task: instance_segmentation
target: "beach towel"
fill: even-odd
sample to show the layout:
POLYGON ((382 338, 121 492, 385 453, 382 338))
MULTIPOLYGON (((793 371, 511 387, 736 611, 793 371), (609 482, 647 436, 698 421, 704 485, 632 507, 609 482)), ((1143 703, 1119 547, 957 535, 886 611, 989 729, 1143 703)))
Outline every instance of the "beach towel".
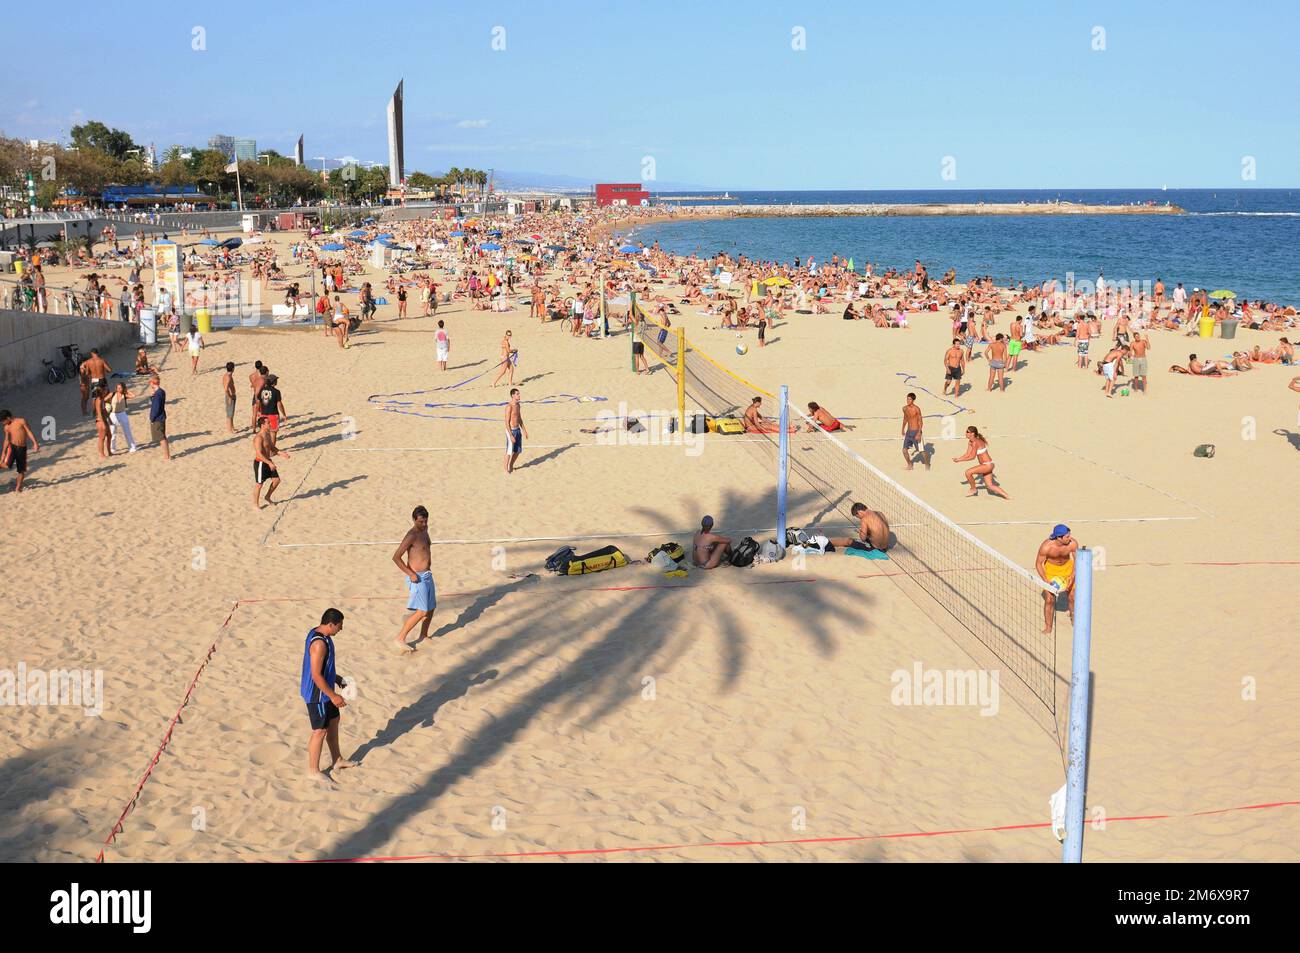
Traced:
POLYGON ((855 547, 848 547, 843 550, 845 555, 854 556, 871 560, 888 560, 888 555, 883 551, 872 549, 862 549, 855 547))

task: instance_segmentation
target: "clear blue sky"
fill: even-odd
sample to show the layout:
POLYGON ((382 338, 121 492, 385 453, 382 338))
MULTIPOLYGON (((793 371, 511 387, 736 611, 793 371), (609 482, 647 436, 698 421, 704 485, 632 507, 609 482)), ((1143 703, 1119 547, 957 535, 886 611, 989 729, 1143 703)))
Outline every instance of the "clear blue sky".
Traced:
POLYGON ((398 79, 406 78, 406 169, 436 172, 453 165, 631 181, 640 178, 643 156, 654 156, 658 181, 735 188, 888 188, 1291 187, 1300 185, 1300 91, 1294 46, 1300 11, 1294 0, 1238 3, 1070 0, 893 3, 566 2, 386 3, 172 2, 72 0, 60 6, 25 4, 5 12, 6 51, 0 59, 0 132, 24 138, 65 139, 72 124, 90 117, 127 130, 141 143, 205 145, 213 133, 256 137, 259 146, 290 154, 299 132, 306 135, 307 155, 386 161, 384 106, 398 79), (1241 180, 1242 156, 1255 156, 1257 180, 1241 180), (193 27, 206 30, 206 51, 192 50, 193 27), (940 177, 944 156, 955 157, 955 181, 940 177), (791 49, 794 27, 806 30, 806 51, 791 49), (504 27, 505 51, 492 50, 493 27, 504 27), (1094 27, 1105 28, 1105 50, 1093 50, 1094 27))

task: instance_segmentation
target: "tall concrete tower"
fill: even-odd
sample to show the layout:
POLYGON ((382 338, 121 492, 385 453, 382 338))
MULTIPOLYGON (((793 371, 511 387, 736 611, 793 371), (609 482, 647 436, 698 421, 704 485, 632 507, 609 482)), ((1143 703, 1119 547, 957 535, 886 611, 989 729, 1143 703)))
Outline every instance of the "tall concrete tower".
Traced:
POLYGON ((392 189, 400 188, 404 181, 403 91, 404 79, 398 85, 388 105, 387 113, 388 125, 389 171, 389 184, 392 189))

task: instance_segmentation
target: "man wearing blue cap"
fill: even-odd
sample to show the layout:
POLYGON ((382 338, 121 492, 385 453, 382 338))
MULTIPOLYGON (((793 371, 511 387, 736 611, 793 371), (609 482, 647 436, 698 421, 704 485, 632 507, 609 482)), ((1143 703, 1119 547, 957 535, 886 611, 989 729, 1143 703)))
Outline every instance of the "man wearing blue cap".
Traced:
POLYGON ((1048 587, 1044 592, 1044 634, 1052 630, 1058 595, 1067 592, 1070 616, 1073 620, 1075 567, 1074 554, 1078 548, 1078 543, 1071 536, 1070 528, 1064 524, 1057 524, 1053 529, 1050 537, 1041 544, 1036 559, 1036 572, 1048 587))
POLYGON ((729 558, 732 552, 730 539, 713 533, 714 519, 706 515, 702 520, 700 530, 695 534, 692 549, 693 562, 698 568, 709 569, 716 568, 729 558))

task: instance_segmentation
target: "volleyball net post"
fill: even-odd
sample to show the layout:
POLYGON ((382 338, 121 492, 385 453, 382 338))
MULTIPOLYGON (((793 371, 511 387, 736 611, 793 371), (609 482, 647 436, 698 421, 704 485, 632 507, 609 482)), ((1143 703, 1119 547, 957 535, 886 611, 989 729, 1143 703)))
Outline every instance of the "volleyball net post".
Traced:
POLYGON ((788 482, 789 409, 788 402, 788 385, 781 385, 779 389, 779 431, 778 452, 776 540, 778 547, 784 548, 786 544, 788 482))
POLYGON ((677 346, 676 363, 675 367, 677 390, 677 408, 679 433, 686 434, 685 400, 686 396, 686 359, 687 345, 684 328, 680 327, 676 329, 677 346))
POLYGON ((606 295, 603 286, 600 293, 599 309, 600 323, 600 336, 603 340, 608 334, 608 322, 606 306, 606 295))
POLYGON ((1084 831, 1089 729, 1091 616, 1093 593, 1093 552, 1086 548, 1081 548, 1076 552, 1072 662, 1069 716, 1065 823, 1066 835, 1063 845, 1063 863, 1081 863, 1084 831))
POLYGON ((630 335, 630 366, 633 373, 637 372, 635 346, 638 339, 638 333, 636 316, 637 312, 637 304, 635 290, 630 293, 629 317, 632 332, 630 335))

